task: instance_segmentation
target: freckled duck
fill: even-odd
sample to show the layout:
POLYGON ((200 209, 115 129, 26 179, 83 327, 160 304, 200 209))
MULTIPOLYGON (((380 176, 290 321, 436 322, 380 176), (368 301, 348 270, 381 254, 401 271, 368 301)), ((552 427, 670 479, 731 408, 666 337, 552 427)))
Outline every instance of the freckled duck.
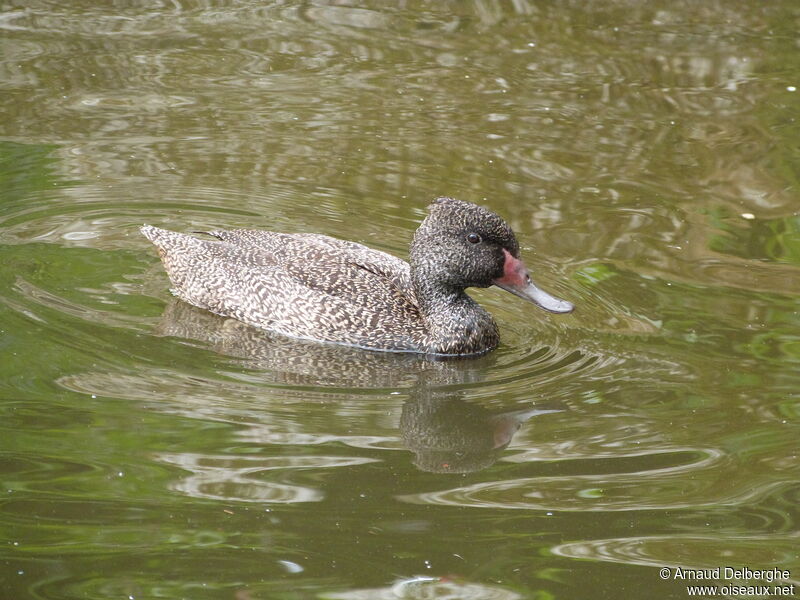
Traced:
POLYGON ((146 225, 140 230, 157 248, 177 297, 197 307, 284 335, 379 350, 445 355, 469 355, 493 350, 500 340, 494 319, 465 293, 465 288, 496 285, 553 313, 569 313, 574 307, 534 286, 520 257, 519 246, 512 229, 496 214, 472 203, 444 197, 433 201, 410 246, 410 264, 389 254, 355 243, 317 234, 290 234, 252 230, 209 231, 205 233, 217 239, 207 240, 146 225))

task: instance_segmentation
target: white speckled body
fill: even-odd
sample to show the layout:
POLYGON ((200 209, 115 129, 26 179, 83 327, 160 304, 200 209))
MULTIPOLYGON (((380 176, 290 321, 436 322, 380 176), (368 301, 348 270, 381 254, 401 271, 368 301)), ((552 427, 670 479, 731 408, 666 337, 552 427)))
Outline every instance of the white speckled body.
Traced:
POLYGON ((463 291, 467 286, 489 287, 503 272, 503 249, 518 257, 519 247, 510 228, 499 216, 476 205, 449 198, 440 198, 430 206, 430 213, 415 234, 411 249, 411 264, 389 254, 355 243, 317 234, 290 234, 250 230, 214 231, 206 233, 216 239, 203 239, 146 225, 140 230, 157 248, 173 286, 172 293, 192 305, 278 333, 296 337, 382 350, 454 355, 482 353, 494 348, 500 339, 494 319, 463 291), (477 231, 487 243, 480 249, 464 241, 466 232, 477 231))

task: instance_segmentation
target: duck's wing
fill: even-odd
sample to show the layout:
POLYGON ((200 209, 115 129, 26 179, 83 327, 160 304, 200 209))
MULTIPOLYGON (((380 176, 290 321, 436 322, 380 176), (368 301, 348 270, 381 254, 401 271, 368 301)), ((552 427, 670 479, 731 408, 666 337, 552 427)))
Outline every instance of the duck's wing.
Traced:
POLYGON ((267 329, 292 336, 375 348, 416 349, 425 329, 414 297, 406 294, 402 288, 410 289, 409 267, 404 261, 360 245, 318 235, 305 240, 290 235, 265 232, 212 232, 219 241, 198 239, 192 236, 145 226, 142 231, 157 247, 173 285, 173 293, 193 305, 267 329))
POLYGON ((257 230, 210 231, 210 235, 241 248, 257 248, 267 253, 274 261, 311 288, 328 293, 359 299, 359 292, 372 286, 384 287, 386 280, 391 284, 392 294, 400 294, 413 304, 418 305, 411 280, 409 264, 401 259, 385 252, 373 249, 361 244, 324 235, 307 233, 289 234, 257 230), (372 276, 353 270, 353 268, 359 269, 372 276))

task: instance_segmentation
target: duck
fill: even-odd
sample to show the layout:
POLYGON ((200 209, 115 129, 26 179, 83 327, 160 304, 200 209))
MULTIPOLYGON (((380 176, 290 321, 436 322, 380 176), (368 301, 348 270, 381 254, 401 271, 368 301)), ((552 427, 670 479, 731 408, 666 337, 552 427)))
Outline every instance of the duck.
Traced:
POLYGON ((477 204, 449 197, 438 197, 428 206, 428 213, 416 231, 410 244, 409 261, 361 244, 316 233, 285 233, 248 229, 194 231, 192 235, 144 225, 139 230, 155 246, 172 285, 171 292, 181 300, 207 311, 285 336, 374 350, 448 356, 480 355, 497 348, 500 338, 498 327, 492 316, 464 291, 469 287, 486 288, 495 285, 551 313, 570 313, 574 304, 552 296, 534 284, 520 255, 520 246, 512 229, 499 215, 477 204))

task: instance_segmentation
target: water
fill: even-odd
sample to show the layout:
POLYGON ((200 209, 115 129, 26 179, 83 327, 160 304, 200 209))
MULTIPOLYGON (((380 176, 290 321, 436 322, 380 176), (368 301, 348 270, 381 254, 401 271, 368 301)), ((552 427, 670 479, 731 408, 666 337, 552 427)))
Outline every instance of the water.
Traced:
MULTIPOLYGON (((675 578, 677 568, 788 569, 773 584, 800 585, 798 426, 800 422, 800 124, 799 10, 795 2, 401 2, 26 2, 4 2, 0 14, 0 452, 0 589, 6 598, 278 598, 687 598, 687 581, 675 578), (429 201, 442 193, 482 203, 508 218, 542 287, 578 305, 574 315, 552 317, 494 288, 473 293, 499 320, 504 344, 492 354, 475 360, 435 361, 294 342, 257 332, 173 301, 154 250, 136 230, 143 222, 180 230, 244 227, 328 233, 403 256, 429 201)), ((765 583, 748 573, 709 581, 725 596, 724 585, 765 583)))

